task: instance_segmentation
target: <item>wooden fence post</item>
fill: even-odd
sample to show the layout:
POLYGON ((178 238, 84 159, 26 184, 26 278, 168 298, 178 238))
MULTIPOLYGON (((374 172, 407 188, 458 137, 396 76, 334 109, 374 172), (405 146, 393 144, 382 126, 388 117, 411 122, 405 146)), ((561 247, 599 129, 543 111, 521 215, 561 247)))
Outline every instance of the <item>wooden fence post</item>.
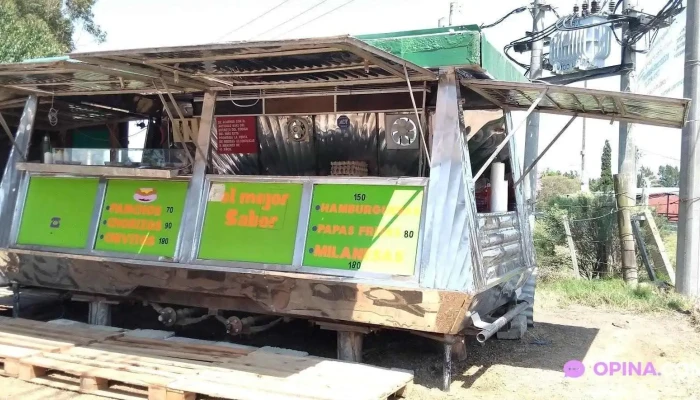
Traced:
POLYGON ((580 278, 580 273, 578 265, 577 260, 576 252, 572 236, 570 228, 568 216, 564 215, 563 218, 563 223, 565 230, 566 235, 571 257, 574 275, 575 278, 578 279, 580 278))

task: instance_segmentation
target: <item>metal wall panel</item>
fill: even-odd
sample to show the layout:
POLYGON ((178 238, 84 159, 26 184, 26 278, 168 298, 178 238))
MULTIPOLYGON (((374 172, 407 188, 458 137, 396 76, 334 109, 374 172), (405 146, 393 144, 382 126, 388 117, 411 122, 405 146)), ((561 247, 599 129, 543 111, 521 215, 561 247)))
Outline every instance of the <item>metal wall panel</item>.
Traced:
POLYGON ((379 176, 389 176, 393 177, 408 176, 418 176, 419 168, 419 158, 421 149, 406 149, 392 150, 387 148, 387 140, 385 118, 385 113, 378 113, 378 121, 379 131, 378 136, 379 176))
POLYGON ((469 155, 464 142, 463 133, 464 128, 459 105, 459 97, 454 70, 441 74, 438 88, 432 145, 431 174, 429 184, 422 253, 420 282, 422 287, 455 290, 474 294, 477 277, 481 270, 481 259, 478 241, 478 233, 469 155))
POLYGON ((316 153, 313 132, 313 116, 260 116, 257 121, 258 137, 260 144, 260 152, 261 174, 265 175, 286 176, 313 176, 317 174, 316 163, 316 153), (301 118, 307 122, 309 129, 307 141, 296 141, 288 139, 288 123, 295 118, 301 118))
POLYGON ((378 171, 377 143, 378 139, 377 113, 355 113, 353 114, 327 114, 314 116, 314 136, 317 153, 318 171, 320 176, 330 175, 331 161, 365 161, 368 165, 368 172, 370 176, 376 176, 378 171), (338 120, 342 115, 349 119, 349 126, 342 129, 338 127, 338 120))
POLYGON ((29 151, 39 101, 36 95, 30 95, 27 100, 19 124, 15 137, 15 145, 11 148, 9 156, 7 160, 0 184, 0 225, 4 227, 0 232, 0 246, 5 247, 9 246, 10 236, 10 229, 15 211, 18 193, 22 172, 17 170, 16 163, 23 160, 27 155, 29 151))
POLYGON ((524 263, 522 258, 520 225, 518 221, 517 213, 513 212, 499 213, 479 214, 478 218, 480 230, 480 242, 485 272, 485 282, 486 286, 515 270, 524 268, 524 263))

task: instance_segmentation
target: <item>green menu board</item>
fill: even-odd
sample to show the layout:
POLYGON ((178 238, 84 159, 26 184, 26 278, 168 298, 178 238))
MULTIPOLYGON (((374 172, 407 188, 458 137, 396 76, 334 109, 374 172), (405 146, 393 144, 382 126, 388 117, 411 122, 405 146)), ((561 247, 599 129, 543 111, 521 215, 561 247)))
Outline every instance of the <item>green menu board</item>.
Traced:
POLYGON ((423 187, 409 186, 346 185, 320 184, 314 187, 313 198, 305 249, 304 266, 351 270, 399 275, 410 275, 414 274, 423 199, 423 187))
POLYGON ((23 210, 17 244, 73 248, 85 248, 87 243, 90 225, 97 194, 99 181, 95 178, 78 178, 40 177, 36 176, 30 179, 26 200, 23 210))
POLYGON ((303 184, 274 183, 251 183, 231 182, 229 183, 213 183, 210 188, 206 212, 201 237, 198 258, 203 259, 278 264, 292 264, 301 200, 303 184))
POLYGON ((157 256, 173 257, 183 212, 188 183, 183 181, 127 180, 116 180, 108 180, 106 194, 101 216, 97 239, 94 248, 98 250, 157 256))

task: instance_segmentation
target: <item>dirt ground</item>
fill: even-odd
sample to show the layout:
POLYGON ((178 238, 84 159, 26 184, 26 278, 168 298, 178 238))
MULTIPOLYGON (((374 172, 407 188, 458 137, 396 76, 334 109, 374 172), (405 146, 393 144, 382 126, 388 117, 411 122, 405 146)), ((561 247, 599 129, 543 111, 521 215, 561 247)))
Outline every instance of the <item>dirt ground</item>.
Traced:
MULTIPOLYGON (((365 342, 365 361, 370 364, 415 370, 415 384, 409 395, 409 400, 440 399, 646 399, 700 399, 700 335, 689 323, 688 317, 678 314, 635 315, 604 311, 577 306, 564 309, 543 308, 538 306, 535 312, 536 324, 521 341, 505 341, 491 340, 481 347, 473 338, 468 342, 469 359, 456 365, 455 377, 450 394, 438 390, 441 377, 441 348, 429 340, 403 333, 385 332, 372 335, 365 342), (595 363, 642 363, 642 370, 651 362, 657 375, 625 376, 620 371, 613 375, 599 376, 593 371, 595 363), (581 378, 566 378, 562 366, 569 360, 582 360, 586 370, 581 378)), ((307 351, 311 354, 330 357, 334 355, 335 338, 333 333, 312 328, 300 321, 241 343, 255 345, 271 345, 307 351)), ((0 376, 0 399, 53 400, 91 400, 99 397, 64 392, 0 376)), ((132 312, 126 312, 122 325, 115 317, 115 325, 129 327, 135 319, 132 312)), ((205 336, 186 331, 180 335, 205 336)), ((603 372, 600 364, 597 372, 603 372)))

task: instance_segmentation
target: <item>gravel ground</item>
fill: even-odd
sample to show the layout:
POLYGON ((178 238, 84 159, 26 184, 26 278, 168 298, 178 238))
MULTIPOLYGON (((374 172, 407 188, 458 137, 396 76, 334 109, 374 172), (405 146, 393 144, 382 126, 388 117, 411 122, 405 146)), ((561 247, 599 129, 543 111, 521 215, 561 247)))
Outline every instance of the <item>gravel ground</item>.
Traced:
MULTIPOLYGON (((365 361, 370 364, 415 370, 415 384, 408 396, 408 400, 439 399, 603 399, 700 399, 700 335, 690 326, 688 317, 678 314, 634 315, 599 310, 578 306, 565 309, 537 307, 535 314, 536 324, 521 341, 505 341, 491 340, 481 347, 472 338, 468 343, 468 361, 456 364, 455 378, 449 394, 438 390, 441 378, 441 347, 426 339, 403 333, 383 332, 369 336, 365 342, 365 361), (644 367, 650 361, 658 374, 654 376, 624 376, 619 372, 612 376, 598 376, 591 370, 597 362, 641 362, 644 367), (587 370, 581 378, 565 378, 562 366, 571 359, 582 360, 587 370)), ((298 321, 253 338, 239 341, 244 344, 276 346, 306 351, 315 355, 333 357, 335 352, 335 338, 334 333, 311 328, 308 323, 298 321)), ((57 400, 77 399, 84 400, 101 398, 57 390, 0 376, 0 399, 57 400)), ((216 339, 220 336, 221 325, 206 324, 178 333, 187 336, 216 339)), ((115 325, 130 327, 138 320, 133 309, 125 309, 115 316, 115 325)), ((148 317, 150 310, 140 310, 148 317)))

